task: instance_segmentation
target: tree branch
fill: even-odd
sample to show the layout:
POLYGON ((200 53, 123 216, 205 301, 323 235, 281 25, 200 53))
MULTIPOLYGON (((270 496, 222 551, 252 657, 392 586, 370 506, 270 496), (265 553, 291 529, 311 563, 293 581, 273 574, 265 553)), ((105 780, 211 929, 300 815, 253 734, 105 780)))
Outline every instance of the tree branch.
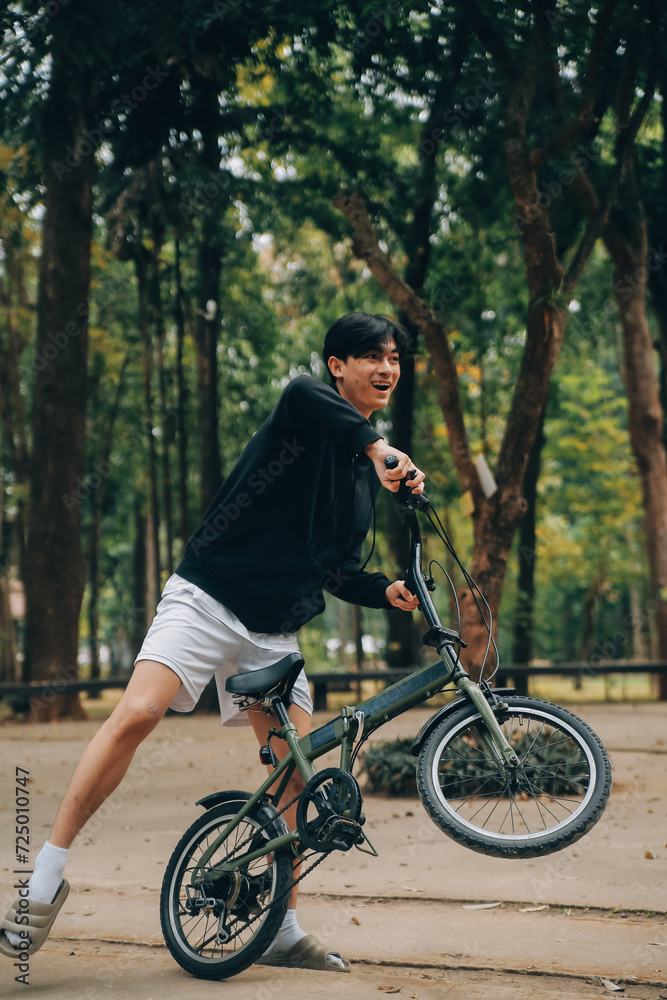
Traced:
POLYGON ((455 468, 463 490, 470 490, 474 496, 480 492, 479 480, 471 457, 460 396, 456 363, 444 328, 420 298, 397 273, 389 258, 380 248, 362 196, 357 192, 349 195, 339 192, 333 204, 350 218, 355 234, 353 248, 356 256, 366 261, 376 280, 395 304, 422 333, 436 372, 438 387, 438 397, 448 431, 450 448, 455 468))
POLYGON ((494 18, 482 11, 476 0, 466 0, 462 4, 470 21, 472 29, 482 43, 491 54, 499 69, 512 83, 516 82, 519 72, 494 18))
MULTIPOLYGON (((599 199, 590 182, 579 170, 575 183, 576 192, 590 220, 562 283, 562 290, 566 295, 574 289, 596 240, 608 226, 608 216, 624 177, 625 172, 634 152, 634 143, 642 122, 649 108, 657 82, 658 60, 654 52, 649 74, 646 90, 626 123, 617 118, 617 127, 620 133, 617 144, 616 161, 603 197, 599 199)), ((626 94, 634 92, 636 81, 636 69, 634 74, 625 75, 616 106, 622 113, 628 114, 631 106, 626 94)), ((614 234, 612 227, 605 232, 605 241, 613 240, 614 234)))
POLYGON ((565 125, 540 147, 530 153, 530 165, 538 171, 549 159, 579 137, 592 123, 594 115, 594 104, 601 47, 605 35, 609 27, 614 10, 620 0, 608 0, 597 19, 582 84, 582 104, 578 114, 565 125))

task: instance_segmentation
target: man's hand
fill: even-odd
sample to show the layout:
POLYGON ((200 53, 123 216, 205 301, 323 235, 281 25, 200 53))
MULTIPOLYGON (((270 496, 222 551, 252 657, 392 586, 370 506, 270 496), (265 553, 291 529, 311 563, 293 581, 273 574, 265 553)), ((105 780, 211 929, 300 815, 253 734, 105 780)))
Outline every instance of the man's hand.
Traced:
MULTIPOLYGON (((416 468, 408 455, 389 445, 382 439, 378 439, 367 446, 364 450, 374 464, 376 472, 382 485, 391 492, 396 492, 400 485, 399 481, 410 475, 411 471, 416 468), (398 461, 397 467, 388 471, 383 461, 387 456, 395 456, 398 461)), ((424 473, 416 469, 416 474, 407 480, 407 485, 416 493, 423 492, 424 473)))
POLYGON ((410 611, 415 610, 418 606, 418 598, 409 591, 403 580, 398 580, 387 587, 385 592, 388 603, 395 607, 410 611))

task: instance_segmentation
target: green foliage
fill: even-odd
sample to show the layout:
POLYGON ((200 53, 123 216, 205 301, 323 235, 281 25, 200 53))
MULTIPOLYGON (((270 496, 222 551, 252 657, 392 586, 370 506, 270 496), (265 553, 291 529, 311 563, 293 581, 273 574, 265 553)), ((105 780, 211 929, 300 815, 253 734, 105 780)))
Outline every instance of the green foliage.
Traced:
MULTIPOLYGON (((124 361, 129 357, 116 416, 102 511, 100 637, 111 645, 122 642, 137 613, 133 588, 136 511, 146 511, 149 485, 136 278, 131 252, 149 252, 152 226, 163 236, 158 265, 165 317, 166 414, 161 412, 153 371, 154 437, 161 444, 164 427, 173 470, 176 464, 177 358, 175 237, 180 241, 185 323, 184 367, 189 531, 197 526, 199 508, 196 322, 198 316, 202 242, 210 220, 222 250, 217 367, 223 471, 228 471, 291 377, 304 371, 322 377, 320 353, 324 332, 341 313, 357 309, 391 312, 395 309, 353 250, 347 220, 331 203, 338 188, 362 190, 379 237, 398 270, 428 254, 422 295, 451 332, 470 447, 494 467, 524 350, 527 289, 506 175, 502 110, 508 87, 471 30, 466 4, 438 5, 307 5, 301 0, 254 5, 204 0, 61 4, 61 12, 23 0, 0 13, 5 58, 0 86, 0 277, 3 291, 1 344, 10 318, 20 332, 24 438, 30 443, 31 362, 45 165, 41 163, 44 100, 53 56, 77 59, 99 71, 98 120, 154 66, 169 67, 154 99, 107 120, 114 126, 98 148, 91 309, 86 475, 93 483, 124 361), (219 142, 211 165, 205 158, 201 132, 202 96, 209 86, 220 111, 219 142), (431 193, 425 246, 416 247, 419 216, 431 193)), ((538 657, 577 656, 584 625, 584 599, 593 582, 599 581, 594 640, 604 642, 627 612, 633 587, 645 596, 647 577, 640 492, 629 445, 611 267, 603 252, 596 250, 579 284, 550 398, 538 502, 535 647, 538 657)), ((462 505, 430 360, 420 345, 416 358, 415 461, 428 472, 428 489, 465 563, 471 554, 473 525, 462 505)), ((579 79, 598 8, 558 2, 553 28, 557 97, 550 78, 539 83, 532 114, 535 142, 543 140, 578 107, 579 79)), ((613 101, 624 29, 646 30, 635 5, 622 2, 604 46, 600 103, 588 174, 604 187, 614 158, 613 101)), ((652 208, 653 244, 660 247, 664 209, 663 104, 655 103, 640 139, 639 161, 652 208)), ((332 664, 327 638, 348 638, 348 622, 333 599, 325 615, 302 630, 300 641, 311 665, 332 664)), ((484 3, 518 60, 531 26, 522 6, 484 3)), ((14 521, 26 484, 17 484, 15 440, 4 431, 1 444, 4 519, 14 521)), ((551 208, 558 247, 564 256, 582 222, 577 204, 564 187, 551 208)), ((398 577, 385 537, 391 506, 380 496, 374 568, 398 577)), ((507 653, 516 589, 510 572, 501 611, 500 650, 507 653)), ((396 758, 387 769, 387 788, 407 782, 415 763, 396 758)), ((386 625, 383 612, 363 609, 364 630, 381 640, 386 625)), ((95 492, 82 490, 84 545, 88 542, 95 492)), ((435 596, 444 620, 453 621, 444 579, 435 596)), ((569 163, 566 151, 539 174, 540 185, 569 163)), ((391 439, 391 413, 379 414, 377 428, 391 439)), ((665 267, 652 277, 655 296, 664 295, 665 267)), ((172 476, 170 502, 180 509, 176 476, 172 476)), ((426 558, 444 558, 427 536, 426 558)), ((175 535, 173 556, 177 562, 186 539, 175 535)), ((10 564, 18 568, 18 540, 14 538, 10 564)))
MULTIPOLYGON (((515 731, 509 741, 522 762, 520 777, 527 790, 538 790, 540 794, 554 796, 579 795, 589 769, 584 752, 576 747, 567 754, 563 754, 563 739, 553 740, 553 733, 535 733, 515 731)), ((506 770, 499 768, 495 760, 480 742, 457 739, 454 752, 439 767, 439 780, 444 794, 452 798, 474 797, 483 791, 483 797, 513 797, 518 793, 510 787, 506 770)))
POLYGON ((409 753, 413 739, 397 739, 390 741, 381 741, 368 747, 364 755, 360 771, 367 779, 367 792, 394 797, 416 797, 416 758, 409 753))

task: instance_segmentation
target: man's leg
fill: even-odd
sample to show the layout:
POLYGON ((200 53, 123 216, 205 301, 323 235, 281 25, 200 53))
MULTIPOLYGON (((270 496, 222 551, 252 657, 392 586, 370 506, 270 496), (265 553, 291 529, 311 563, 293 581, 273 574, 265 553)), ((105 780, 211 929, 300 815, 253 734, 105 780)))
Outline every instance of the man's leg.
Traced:
MULTIPOLYGON (((273 716, 269 716, 262 710, 249 709, 248 714, 260 747, 264 746, 268 741, 268 733, 270 728, 275 728, 280 725, 273 716)), ((305 736, 310 732, 311 724, 311 717, 304 709, 293 703, 289 709, 289 717, 296 727, 299 737, 305 736)), ((303 780, 299 772, 295 771, 281 799, 280 806, 289 801, 301 792, 304 786, 303 780)), ((278 759, 282 759, 288 752, 287 742, 275 738, 271 744, 278 759)), ((290 829, 294 829, 296 825, 297 802, 283 814, 290 829)), ((295 909, 298 893, 298 885, 293 888, 290 898, 289 909, 295 909)), ((269 765, 268 770, 273 770, 269 765)))
MULTIPOLYGON (((30 880, 28 898, 37 903, 51 904, 60 886, 69 848, 76 835, 119 784, 126 772, 139 745, 155 727, 173 700, 181 684, 180 678, 168 667, 155 661, 143 660, 137 663, 120 702, 92 739, 79 762, 55 819, 49 838, 35 860, 35 871, 30 880)), ((13 932, 7 932, 8 941, 14 945, 25 944, 13 932)))
POLYGON ((124 776, 140 743, 149 735, 163 716, 180 688, 181 681, 177 674, 164 664, 148 660, 140 660, 136 665, 123 696, 111 715, 99 729, 87 747, 76 769, 56 817, 49 839, 54 846, 69 848, 76 835, 118 785, 124 776))
MULTIPOLYGON (((296 907, 298 892, 298 884, 292 888, 287 914, 278 934, 264 956, 268 964, 282 957, 302 941, 303 954, 296 954, 293 961, 275 963, 304 968, 314 968, 345 972, 351 964, 334 951, 329 952, 299 927, 296 917, 296 907)), ((248 715, 261 748, 267 743, 269 729, 277 726, 277 720, 261 710, 250 709, 248 715)), ((307 735, 311 727, 311 715, 293 702, 289 709, 289 715, 300 737, 307 735)), ((293 799, 304 787, 303 780, 299 772, 295 771, 282 797, 280 805, 293 799)), ((285 741, 276 738, 271 744, 278 758, 282 759, 289 751, 285 741)), ((297 802, 283 813, 290 830, 296 827, 297 802)), ((294 864, 294 873, 298 875, 301 862, 294 864)))

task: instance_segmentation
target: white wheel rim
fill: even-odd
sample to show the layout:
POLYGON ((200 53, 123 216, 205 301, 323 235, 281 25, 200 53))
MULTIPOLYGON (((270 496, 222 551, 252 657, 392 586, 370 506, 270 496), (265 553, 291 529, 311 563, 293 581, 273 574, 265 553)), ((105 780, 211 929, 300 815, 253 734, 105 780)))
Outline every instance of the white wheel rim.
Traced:
MULTIPOLYGON (((449 801, 442 793, 439 776, 440 755, 445 744, 451 744, 459 732, 482 717, 477 713, 462 720, 442 738, 435 752, 431 772, 432 784, 439 802, 451 818, 458 824, 478 836, 504 843, 526 843, 537 840, 546 836, 551 837, 559 831, 569 826, 583 811, 590 801, 596 784, 597 768, 591 750, 570 724, 554 715, 550 717, 556 726, 568 733, 585 756, 589 769, 590 780, 584 796, 579 804, 566 819, 545 829, 530 833, 505 833, 489 831, 480 826, 470 822, 451 806, 449 801)), ((510 705, 510 715, 535 718, 547 723, 549 716, 545 711, 528 708, 516 708, 510 705)))

